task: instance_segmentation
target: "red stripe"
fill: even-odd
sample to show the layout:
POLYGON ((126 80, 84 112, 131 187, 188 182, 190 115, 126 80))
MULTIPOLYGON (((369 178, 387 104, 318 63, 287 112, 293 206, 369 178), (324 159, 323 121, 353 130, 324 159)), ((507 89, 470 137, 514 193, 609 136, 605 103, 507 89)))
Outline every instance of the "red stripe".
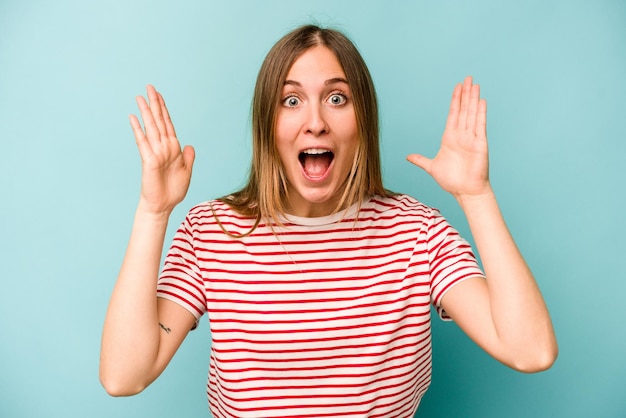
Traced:
MULTIPOLYGON (((262 320, 254 320, 234 318, 216 318, 211 320, 211 324, 228 323, 255 324, 284 324, 305 323, 312 322, 317 323, 326 319, 315 318, 307 319, 299 319, 286 320, 282 319, 262 320)), ((407 311, 408 309, 416 307, 423 307, 431 303, 411 303, 396 309, 386 311, 373 314, 369 313, 365 314, 360 314, 340 316, 335 316, 327 319, 329 321, 341 321, 353 319, 366 318, 381 315, 385 315, 407 311)), ((423 293, 422 294, 418 294, 415 296, 424 296, 428 295, 423 293)))
MULTIPOLYGON (((313 361, 335 360, 345 358, 354 358, 356 354, 344 354, 342 355, 336 355, 318 356, 291 358, 287 356, 274 359, 264 358, 260 361, 264 363, 271 363, 276 362, 281 363, 313 361)), ((372 353, 362 353, 357 356, 361 357, 374 357, 387 356, 395 351, 418 346, 423 348, 422 345, 428 342, 429 336, 428 335, 417 341, 410 340, 411 342, 392 347, 385 345, 387 349, 383 351, 372 353)), ((220 364, 235 363, 239 363, 249 361, 256 361, 260 359, 257 357, 240 357, 228 359, 218 358, 217 355, 219 353, 214 352, 213 356, 220 364)), ((281 350, 280 354, 302 353, 298 350, 292 350, 289 352, 285 352, 281 350)), ((337 349, 333 349, 333 351, 341 351, 337 349)), ((367 345, 367 347, 372 347, 372 345, 367 345)))
MULTIPOLYGON (((305 309, 294 309, 266 312, 268 311, 248 310, 241 309, 211 308, 211 314, 224 313, 230 313, 255 314, 259 315, 282 314, 300 314, 323 313, 327 313, 341 311, 346 311, 346 306, 334 307, 336 308, 329 307, 325 308, 305 309)), ((356 310, 357 309, 361 309, 369 307, 380 307, 386 305, 393 305, 400 302, 414 298, 417 295, 410 295, 410 294, 394 300, 386 300, 360 304, 356 305, 352 305, 350 309, 356 310)), ((215 300, 216 303, 219 300, 215 300)))
POLYGON ((370 347, 384 346, 400 340, 422 337, 422 340, 430 337, 430 325, 428 328, 421 331, 397 336, 387 341, 383 341, 378 343, 356 344, 341 345, 325 348, 315 347, 317 348, 300 348, 296 349, 282 348, 277 350, 265 349, 264 350, 248 348, 228 349, 219 349, 213 348, 213 351, 217 353, 233 353, 240 352, 266 354, 282 354, 310 352, 319 352, 336 350, 337 351, 349 349, 356 349, 370 347))
MULTIPOLYGON (((337 341, 357 339, 395 334, 400 331, 409 328, 417 328, 429 323, 429 319, 422 322, 414 324, 404 324, 390 331, 370 333, 357 335, 340 337, 326 337, 302 339, 292 339, 288 341, 280 341, 281 343, 286 344, 311 343, 318 342, 337 341)), ((218 330, 216 333, 212 334, 212 342, 229 343, 238 342, 258 344, 260 345, 269 344, 275 344, 278 342, 274 340, 262 341, 264 340, 254 340, 243 338, 218 338, 216 334, 221 334, 218 330)), ((426 332, 428 329, 418 333, 426 332)))

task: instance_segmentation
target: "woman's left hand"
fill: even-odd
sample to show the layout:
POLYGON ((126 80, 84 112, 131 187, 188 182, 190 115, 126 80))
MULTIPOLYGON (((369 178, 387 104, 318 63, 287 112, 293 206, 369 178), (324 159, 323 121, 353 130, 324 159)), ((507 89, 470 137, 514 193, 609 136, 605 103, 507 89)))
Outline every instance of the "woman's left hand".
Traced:
POLYGON ((458 199, 467 196, 475 196, 490 191, 488 163, 488 151, 486 131, 486 101, 480 98, 480 85, 472 83, 472 76, 467 76, 463 83, 456 86, 453 93, 448 117, 440 148, 435 158, 431 159, 418 154, 410 154, 407 159, 430 174, 443 189, 453 195, 458 199))
POLYGON ((558 346, 548 310, 532 273, 527 265, 509 232, 490 185, 488 170, 488 151, 486 133, 486 102, 480 99, 479 85, 473 85, 471 77, 467 77, 463 83, 455 87, 440 150, 432 160, 416 154, 407 157, 409 161, 422 168, 432 176, 443 189, 453 194, 459 203, 466 217, 487 278, 473 277, 454 285, 446 292, 441 301, 441 306, 462 330, 489 354, 503 363, 517 370, 529 373, 547 369, 553 364, 558 353, 558 346))

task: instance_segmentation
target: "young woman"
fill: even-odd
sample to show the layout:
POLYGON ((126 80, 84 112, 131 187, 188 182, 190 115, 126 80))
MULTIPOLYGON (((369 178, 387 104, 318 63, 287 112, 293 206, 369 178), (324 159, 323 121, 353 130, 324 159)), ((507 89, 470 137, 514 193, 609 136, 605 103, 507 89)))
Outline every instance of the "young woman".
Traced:
POLYGON ((253 104, 253 158, 248 185, 234 194, 193 207, 177 232, 159 277, 160 256, 170 212, 186 195, 194 159, 193 147, 181 149, 162 96, 149 85, 148 100, 137 98, 144 127, 131 115, 131 123, 142 159, 142 189, 128 248, 108 309, 103 334, 100 375, 106 390, 113 395, 138 394, 162 372, 185 337, 205 311, 210 319, 212 346, 207 392, 211 413, 216 417, 412 417, 431 379, 430 304, 434 305, 441 318, 453 319, 477 344, 502 363, 526 373, 548 369, 557 356, 557 345, 548 311, 534 279, 506 227, 489 182, 486 131, 486 104, 470 77, 455 87, 440 150, 433 160, 414 154, 407 159, 427 172, 457 200, 466 215, 486 273, 481 272, 470 247, 437 211, 406 195, 393 193, 383 188, 379 162, 377 101, 369 72, 355 46, 340 32, 306 25, 286 35, 269 52, 258 75, 253 104))

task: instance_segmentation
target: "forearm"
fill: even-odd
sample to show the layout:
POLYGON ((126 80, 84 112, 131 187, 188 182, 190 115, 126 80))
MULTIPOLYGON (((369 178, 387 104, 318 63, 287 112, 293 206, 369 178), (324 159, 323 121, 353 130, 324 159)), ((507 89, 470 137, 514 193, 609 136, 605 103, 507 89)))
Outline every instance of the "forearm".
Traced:
MULTIPOLYGON (((475 196, 456 197, 466 215, 473 236, 486 274, 490 310, 494 329, 498 343, 505 356, 511 356, 513 363, 517 362, 531 364, 551 363, 556 355, 557 345, 549 313, 535 279, 515 243, 506 225, 496 200, 493 190, 489 187, 485 193, 475 196)), ((521 370, 527 366, 520 366, 521 370)))
POLYGON ((160 334, 158 319, 156 288, 161 256, 168 218, 167 214, 156 215, 144 210, 141 203, 137 210, 125 257, 112 294, 104 325, 101 353, 100 375, 107 390, 121 394, 140 391, 155 377, 153 371, 158 357, 160 334), (124 382, 122 389, 119 382, 124 382))

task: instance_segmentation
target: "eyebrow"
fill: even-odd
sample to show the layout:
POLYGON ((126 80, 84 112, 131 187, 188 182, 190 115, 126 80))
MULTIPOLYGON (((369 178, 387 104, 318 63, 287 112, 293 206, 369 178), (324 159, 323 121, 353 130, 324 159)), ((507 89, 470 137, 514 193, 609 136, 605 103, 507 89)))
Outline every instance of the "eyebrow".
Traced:
MULTIPOLYGON (((324 83, 326 85, 330 85, 339 83, 343 83, 349 85, 348 81, 344 78, 340 77, 337 77, 326 80, 324 83)), ((288 79, 284 81, 284 85, 294 85, 300 87, 303 85, 299 82, 294 80, 288 80, 288 79)))

